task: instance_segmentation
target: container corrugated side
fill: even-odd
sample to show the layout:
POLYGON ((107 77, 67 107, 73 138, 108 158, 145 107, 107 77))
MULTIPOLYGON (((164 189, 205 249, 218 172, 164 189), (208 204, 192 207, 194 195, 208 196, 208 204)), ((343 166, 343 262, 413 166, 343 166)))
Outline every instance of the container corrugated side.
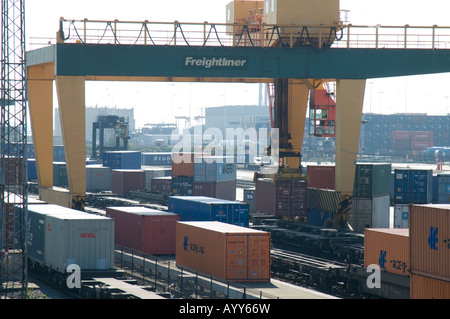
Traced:
POLYGON ((426 204, 432 202, 433 192, 433 174, 432 170, 418 169, 395 169, 394 186, 394 202, 397 204, 426 204))
POLYGON ((180 215, 180 221, 217 221, 245 227, 249 227, 249 217, 248 204, 244 203, 202 196, 170 196, 168 203, 168 211, 180 215))
POLYGON ((437 177, 436 185, 437 191, 437 203, 444 204, 450 204, 450 174, 438 174, 437 177))
POLYGON ((255 188, 252 188, 248 189, 244 189, 243 192, 243 201, 247 203, 249 206, 249 213, 252 214, 255 212, 255 188))
POLYGON ((113 168, 112 173, 112 188, 111 186, 112 193, 122 195, 134 190, 145 190, 145 172, 142 170, 114 170, 113 168))
POLYGON ((195 162, 201 162, 202 153, 172 153, 172 176, 175 177, 181 176, 194 178, 194 166, 195 162))
POLYGON ((193 187, 193 196, 201 196, 212 197, 222 199, 236 201, 236 180, 229 180, 231 181, 213 182, 194 182, 193 187))
POLYGON ((410 246, 411 272, 417 274, 440 279, 445 278, 450 279, 450 205, 440 204, 430 205, 410 205, 410 246))
POLYGON ((151 181, 150 187, 151 191, 159 193, 168 195, 171 194, 172 190, 172 177, 170 176, 163 176, 165 177, 152 178, 151 181))
POLYGON ((360 233, 364 233, 364 228, 389 228, 390 224, 390 195, 381 196, 372 198, 352 198, 352 205, 347 218, 348 223, 352 226, 354 230, 360 233))
POLYGON ((234 157, 230 156, 209 156, 205 157, 202 157, 200 163, 194 163, 194 182, 223 182, 227 181, 236 180, 236 164, 234 161, 234 157))
POLYGON ((252 281, 265 282, 270 281, 270 234, 266 232, 250 229, 218 222, 178 222, 177 227, 176 262, 178 267, 184 267, 194 271, 210 275, 219 279, 240 282, 252 281))
POLYGON ((441 280, 419 275, 413 274, 412 273, 410 283, 410 299, 450 299, 450 280, 441 280))
POLYGON ((44 264, 58 271, 65 272, 68 265, 72 264, 76 264, 83 270, 102 270, 114 268, 114 220, 106 217, 86 213, 55 205, 46 204, 48 205, 29 205, 28 210, 42 216, 44 221, 44 264))
POLYGON ((407 204, 398 204, 394 205, 394 228, 409 228, 409 205, 407 204))
POLYGON ((409 257, 409 229, 382 229, 366 228, 364 231, 364 266, 367 267, 370 265, 375 264, 379 266, 381 270, 391 273, 406 276, 410 276, 409 257))
POLYGON ((158 255, 162 254, 167 255, 175 254, 175 234, 176 222, 180 220, 178 215, 144 207, 108 207, 105 214, 115 220, 115 244, 134 249, 147 254, 158 255))

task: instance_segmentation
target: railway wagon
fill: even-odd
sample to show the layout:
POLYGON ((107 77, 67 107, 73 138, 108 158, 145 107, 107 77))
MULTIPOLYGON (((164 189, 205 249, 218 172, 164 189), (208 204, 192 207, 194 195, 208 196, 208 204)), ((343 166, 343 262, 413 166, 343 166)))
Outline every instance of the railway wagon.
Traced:
POLYGON ((29 228, 27 242, 28 256, 30 267, 34 270, 46 273, 51 277, 63 281, 68 273, 67 269, 71 264, 79 267, 81 275, 94 273, 98 275, 114 272, 114 219, 91 214, 51 204, 44 205, 32 204, 28 207, 28 218, 27 223, 29 228))

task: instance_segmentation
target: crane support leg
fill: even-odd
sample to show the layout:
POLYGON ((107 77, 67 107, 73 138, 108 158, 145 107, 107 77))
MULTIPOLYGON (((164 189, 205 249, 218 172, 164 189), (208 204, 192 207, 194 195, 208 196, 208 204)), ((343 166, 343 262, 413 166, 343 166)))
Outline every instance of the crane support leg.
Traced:
POLYGON ((77 76, 56 76, 56 84, 60 114, 61 127, 64 146, 69 187, 72 198, 70 205, 73 208, 80 209, 84 209, 84 200, 86 189, 86 178, 85 167, 86 163, 85 126, 85 78, 77 76))
POLYGON ((49 188, 53 187, 53 91, 54 69, 54 63, 47 63, 28 67, 27 73, 27 81, 31 124, 34 142, 37 173, 38 180, 40 187, 49 188))
POLYGON ((342 214, 342 216, 346 216, 351 204, 351 199, 353 192, 353 188, 359 142, 362 113, 366 80, 336 80, 336 123, 335 152, 336 172, 335 181, 336 191, 339 191, 341 195, 340 206, 339 210, 342 214))
MULTIPOLYGON (((279 128, 280 146, 280 157, 288 153, 300 155, 302 148, 305 122, 306 118, 309 90, 302 80, 294 79, 279 79, 275 81, 275 127, 279 128)), ((300 164, 300 157, 290 156, 286 156, 286 164, 292 168, 298 168, 300 164)))

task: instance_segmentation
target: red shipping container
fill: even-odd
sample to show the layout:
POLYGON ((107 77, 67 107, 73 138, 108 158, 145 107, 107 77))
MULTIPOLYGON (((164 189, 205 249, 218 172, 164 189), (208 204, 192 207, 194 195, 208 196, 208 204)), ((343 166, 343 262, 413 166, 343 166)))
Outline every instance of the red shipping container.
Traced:
POLYGON ((112 193, 120 195, 124 195, 130 191, 137 190, 145 190, 145 170, 112 170, 112 193))
POLYGON ((180 220, 179 215, 160 211, 144 207, 108 207, 106 211, 106 215, 111 218, 115 219, 115 243, 147 254, 156 255, 171 255, 175 254, 176 244, 176 222, 180 220))
POLYGON ((200 153, 172 153, 172 176, 175 177, 179 176, 194 177, 194 162, 196 157, 200 157, 203 155, 200 153))
POLYGON ((310 187, 324 189, 330 189, 335 190, 335 165, 308 165, 307 168, 308 182, 308 186, 310 187))
POLYGON ((172 188, 172 177, 168 176, 164 177, 151 178, 151 190, 158 193, 163 194, 167 194, 167 195, 171 194, 172 188))
POLYGON ((236 179, 231 181, 217 182, 194 182, 193 192, 193 196, 203 196, 216 198, 234 201, 236 200, 236 179))
POLYGON ((307 212, 307 182, 302 180, 288 181, 277 181, 275 184, 272 179, 266 178, 261 178, 256 181, 255 190, 255 208, 256 212, 272 214, 279 218, 288 217, 297 217, 306 216, 307 212))

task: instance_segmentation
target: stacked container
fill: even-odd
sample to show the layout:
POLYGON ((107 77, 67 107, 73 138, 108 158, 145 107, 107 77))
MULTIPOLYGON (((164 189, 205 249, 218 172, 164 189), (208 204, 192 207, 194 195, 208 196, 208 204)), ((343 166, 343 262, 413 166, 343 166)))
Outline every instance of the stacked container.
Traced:
POLYGON ((112 193, 120 195, 124 195, 131 191, 138 190, 145 190, 145 172, 142 170, 112 170, 112 193))
POLYGON ((208 197, 198 196, 169 196, 168 211, 180 215, 180 221, 218 221, 245 227, 249 227, 249 215, 248 204, 240 202, 231 201, 208 197))
POLYGON ((391 181, 391 164, 381 164, 357 164, 355 170, 354 189, 353 193, 352 206, 349 213, 347 221, 357 232, 364 233, 364 228, 389 228, 390 224, 390 203, 391 181))
POLYGON ((27 254, 30 259, 44 266, 63 273, 66 271, 66 267, 71 264, 77 264, 83 270, 109 270, 114 269, 114 219, 86 213, 55 205, 28 205, 28 227, 27 254))
POLYGON ((379 266, 382 271, 404 276, 410 276, 409 249, 409 229, 384 229, 366 228, 364 231, 364 268, 374 264, 379 266))
POLYGON ((263 213, 273 215, 278 218, 291 217, 306 217, 307 213, 307 182, 303 180, 281 181, 273 181, 273 179, 267 178, 261 178, 256 180, 255 189, 255 211, 258 213, 263 213))
POLYGON ((249 214, 251 214, 255 213, 255 188, 250 188, 248 189, 244 189, 243 192, 243 201, 249 205, 249 214))
POLYGON ((193 196, 194 172, 194 167, 196 158, 202 156, 201 153, 172 153, 172 194, 179 196, 193 196))
POLYGON ((27 181, 36 181, 37 179, 37 172, 36 161, 33 157, 32 159, 27 159, 27 181))
POLYGON ((141 169, 141 163, 142 159, 141 152, 137 151, 109 151, 103 153, 103 165, 109 167, 113 169, 141 169))
POLYGON ((438 204, 435 205, 430 204, 426 205, 410 205, 410 254, 411 276, 411 299, 419 298, 450 299, 450 205, 438 204))
POLYGON ((408 228, 409 226, 409 204, 396 204, 394 207, 394 228, 408 228))
POLYGON ((178 222, 176 228, 176 261, 177 267, 184 267, 194 271, 209 275, 222 280, 238 282, 254 281, 259 282, 270 282, 270 233, 218 222, 178 222))
POLYGON ((193 194, 193 188, 194 184, 193 179, 192 177, 184 176, 172 176, 172 183, 171 187, 172 189, 171 193, 176 196, 192 196, 193 194))
POLYGON ((142 165, 155 166, 171 166, 172 164, 172 153, 168 152, 146 152, 142 153, 142 165))
MULTIPOLYGON (((155 192, 161 194, 170 195, 172 191, 172 177, 170 176, 167 176, 163 177, 151 178, 151 184, 150 188, 152 192, 155 192)), ((148 190, 147 186, 146 187, 148 190)))
POLYGON ((175 254, 175 238, 176 222, 180 220, 178 215, 143 207, 108 207, 106 210, 106 215, 115 220, 115 244, 134 249, 147 254, 158 255, 171 255, 175 254))
POLYGON ((110 167, 106 167, 101 165, 87 165, 86 168, 86 191, 91 192, 106 191, 110 191, 112 188, 112 170, 110 167))
POLYGON ((395 169, 394 174, 394 204, 424 204, 431 203, 432 199, 433 185, 433 174, 432 170, 418 169, 395 169))
POLYGON ((145 181, 146 189, 150 190, 151 188, 152 179, 162 177, 171 176, 171 169, 169 168, 159 168, 151 167, 153 168, 146 167, 141 168, 144 170, 145 174, 145 181))
POLYGON ((68 177, 67 173, 66 164, 65 162, 53 162, 53 185, 56 186, 64 187, 68 186, 68 177))

